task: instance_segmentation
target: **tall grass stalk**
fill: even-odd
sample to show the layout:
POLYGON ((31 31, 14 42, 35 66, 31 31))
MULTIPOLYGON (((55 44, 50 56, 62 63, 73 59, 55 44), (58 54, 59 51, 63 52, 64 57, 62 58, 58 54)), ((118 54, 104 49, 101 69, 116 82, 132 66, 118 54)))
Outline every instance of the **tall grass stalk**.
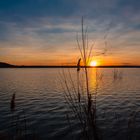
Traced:
POLYGON ((15 97, 16 95, 15 92, 12 96, 10 103, 10 107, 12 118, 11 125, 13 133, 12 131, 12 138, 10 139, 16 139, 20 138, 25 137, 25 140, 27 140, 27 120, 25 110, 22 110, 22 115, 17 114, 16 109, 16 101, 15 97))
POLYGON ((123 74, 122 71, 121 71, 118 69, 114 68, 113 73, 113 77, 114 81, 117 80, 121 80, 123 78, 123 74))
MULTIPOLYGON (((91 59, 92 51, 95 44, 95 42, 91 45, 89 45, 88 35, 87 32, 87 27, 85 30, 84 26, 84 22, 82 17, 81 26, 81 40, 79 40, 79 36, 77 34, 77 43, 81 56, 77 63, 77 77, 74 81, 72 78, 70 71, 68 69, 68 73, 66 74, 65 70, 62 70, 61 74, 60 72, 60 82, 65 93, 65 99, 67 104, 73 113, 71 114, 75 116, 75 118, 78 120, 81 131, 82 136, 81 139, 91 140, 99 140, 98 131, 97 133, 96 114, 96 98, 97 94, 98 84, 95 85, 95 91, 91 93, 89 83, 89 76, 88 69, 87 67, 91 59), (83 84, 83 80, 81 80, 82 76, 84 79, 85 85, 83 84), (81 62, 84 67, 82 69, 81 66, 81 62)), ((97 84, 97 79, 98 77, 96 72, 96 74, 96 82, 97 84)))

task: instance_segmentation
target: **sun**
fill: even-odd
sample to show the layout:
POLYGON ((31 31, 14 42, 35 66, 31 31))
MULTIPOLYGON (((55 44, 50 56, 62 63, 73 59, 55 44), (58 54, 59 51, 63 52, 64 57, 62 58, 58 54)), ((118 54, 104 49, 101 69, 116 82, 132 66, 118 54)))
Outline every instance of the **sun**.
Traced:
POLYGON ((95 61, 91 61, 90 64, 90 66, 97 66, 98 64, 98 62, 94 60, 95 61))

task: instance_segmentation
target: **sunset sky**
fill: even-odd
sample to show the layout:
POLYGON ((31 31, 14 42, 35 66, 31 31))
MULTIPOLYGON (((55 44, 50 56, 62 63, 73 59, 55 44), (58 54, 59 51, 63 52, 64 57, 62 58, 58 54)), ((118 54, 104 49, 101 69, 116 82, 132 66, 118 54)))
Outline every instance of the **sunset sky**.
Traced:
POLYGON ((0 0, 0 62, 5 62, 18 65, 74 65, 77 61, 80 56, 76 41, 76 36, 78 33, 80 37, 81 27, 81 17, 84 16, 84 23, 88 28, 89 43, 95 42, 95 46, 93 49, 93 60, 97 60, 100 65, 140 65, 140 0, 0 0))

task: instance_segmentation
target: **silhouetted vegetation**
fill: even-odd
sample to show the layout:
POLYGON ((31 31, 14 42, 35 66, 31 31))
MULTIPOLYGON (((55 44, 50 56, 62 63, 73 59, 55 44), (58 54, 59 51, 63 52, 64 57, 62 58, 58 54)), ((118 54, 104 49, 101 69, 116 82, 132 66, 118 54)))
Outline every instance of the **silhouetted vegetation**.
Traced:
MULTIPOLYGON (((77 66, 77 83, 75 86, 75 81, 73 81, 73 80, 70 73, 68 74, 69 76, 66 75, 64 71, 62 71, 61 76, 62 80, 61 81, 62 86, 65 92, 65 98, 73 114, 78 121, 79 122, 82 136, 81 139, 91 140, 89 139, 99 140, 98 130, 96 122, 96 100, 98 85, 96 80, 96 87, 94 93, 92 92, 90 92, 89 85, 89 79, 88 70, 87 66, 90 61, 92 53, 92 48, 93 50, 94 42, 90 47, 88 43, 87 29, 86 31, 84 28, 83 21, 83 17, 82 19, 82 28, 81 39, 81 44, 77 35, 77 42, 81 57, 78 61, 77 66), (83 68, 83 72, 81 72, 81 59, 82 61, 84 66, 83 68), (84 77, 85 87, 81 81, 81 77, 84 77)), ((67 114, 68 117, 71 114, 67 114)), ((98 76, 94 77, 97 78, 97 77, 98 76)))

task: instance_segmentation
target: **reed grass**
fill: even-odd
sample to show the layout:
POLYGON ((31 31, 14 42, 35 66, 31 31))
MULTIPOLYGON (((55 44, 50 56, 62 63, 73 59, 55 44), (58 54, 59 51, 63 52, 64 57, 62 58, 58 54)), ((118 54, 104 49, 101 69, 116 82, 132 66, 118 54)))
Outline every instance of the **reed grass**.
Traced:
POLYGON ((22 140, 20 139, 27 140, 37 140, 38 138, 38 136, 34 133, 33 132, 32 136, 28 136, 27 132, 28 130, 27 123, 28 125, 26 114, 26 110, 22 109, 24 110, 21 110, 22 114, 18 114, 16 111, 16 96, 15 92, 12 96, 10 103, 11 117, 12 115, 11 122, 11 137, 7 138, 10 140, 22 140))
POLYGON ((10 104, 11 113, 12 112, 16 111, 15 110, 15 92, 12 96, 10 104))
POLYGON ((123 72, 118 69, 114 68, 113 73, 113 77, 114 81, 117 80, 121 80, 123 77, 123 72))
MULTIPOLYGON (((78 120, 81 132, 81 139, 91 140, 99 140, 99 136, 96 121, 96 98, 98 90, 98 85, 97 83, 95 89, 94 93, 90 91, 89 84, 89 75, 87 66, 91 59, 92 51, 95 44, 95 42, 90 45, 89 43, 87 31, 87 27, 85 30, 84 25, 84 21, 82 16, 81 27, 81 40, 79 40, 79 36, 77 34, 77 43, 81 56, 78 61, 77 64, 77 76, 76 80, 73 80, 69 69, 67 75, 66 73, 63 69, 61 73, 60 74, 60 82, 63 89, 65 93, 65 98, 66 102, 70 109, 72 111, 72 115, 74 115, 76 120, 78 120), (82 76, 84 78, 85 86, 82 82, 81 78, 82 76), (81 62, 82 62, 84 67, 82 69, 81 66, 81 62)), ((69 115, 71 115, 71 114, 68 114, 66 118, 70 118, 69 115)), ((98 77, 96 72, 96 78, 98 77)), ((69 121, 68 121, 70 125, 70 121, 69 119, 68 119, 69 121)))

